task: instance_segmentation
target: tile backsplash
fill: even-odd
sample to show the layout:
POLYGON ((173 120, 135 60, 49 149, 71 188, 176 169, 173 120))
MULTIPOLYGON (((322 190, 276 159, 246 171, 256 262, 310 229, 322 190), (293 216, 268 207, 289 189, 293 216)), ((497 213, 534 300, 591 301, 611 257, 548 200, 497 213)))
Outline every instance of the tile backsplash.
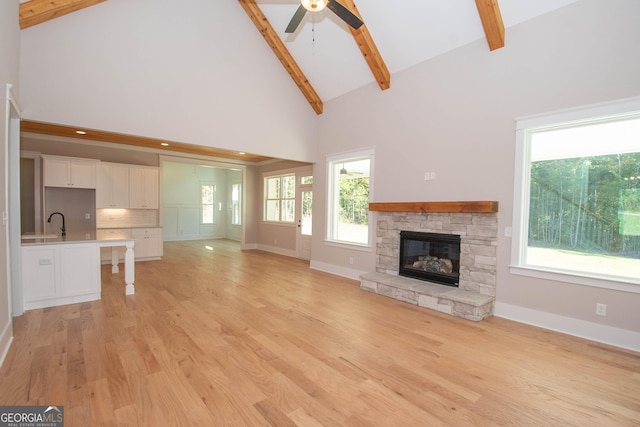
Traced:
POLYGON ((96 218, 96 228, 123 228, 146 227, 159 227, 158 210, 146 209, 97 209, 96 218))

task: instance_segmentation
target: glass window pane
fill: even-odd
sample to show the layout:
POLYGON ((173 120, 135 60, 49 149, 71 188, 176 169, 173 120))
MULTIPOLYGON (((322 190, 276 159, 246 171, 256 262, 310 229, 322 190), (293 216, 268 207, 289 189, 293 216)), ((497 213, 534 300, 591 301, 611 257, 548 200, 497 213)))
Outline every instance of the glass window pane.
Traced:
POLYGON ((282 207, 283 205, 282 214, 282 221, 287 222, 293 222, 295 219, 295 200, 289 199, 285 199, 287 200, 282 200, 282 207))
POLYGON ((212 224, 213 222, 213 205, 203 205, 202 208, 202 223, 205 224, 212 224))
POLYGON ((214 198, 214 194, 213 185, 206 185, 206 184, 201 186, 201 202, 204 203, 213 203, 214 198))
POLYGON ((232 215, 231 221, 232 225, 241 225, 241 221, 240 198, 240 184, 232 184, 231 205, 231 217, 232 215))
POLYGON ((301 179, 301 183, 302 185, 306 185, 313 184, 313 176, 302 176, 301 179))
POLYGON ((301 234, 306 235, 312 235, 312 191, 303 191, 302 194, 302 199, 301 222, 301 234))
POLYGON ((270 177, 272 178, 267 178, 267 186, 266 197, 269 199, 276 199, 280 197, 280 177, 270 177))
POLYGON ((332 195, 331 197, 332 203, 330 215, 330 229, 328 235, 330 239, 342 242, 368 244, 369 238, 369 229, 368 225, 369 217, 370 157, 354 160, 347 160, 343 162, 337 161, 332 162, 331 166, 333 181, 332 195))
POLYGON ((289 176, 283 176, 282 178, 284 191, 282 197, 285 198, 294 198, 295 196, 295 176, 291 175, 289 176))
POLYGON ((267 200, 265 208, 265 219, 268 221, 280 221, 279 212, 280 200, 267 200))
POLYGON ((640 118, 613 121, 531 133, 531 150, 528 231, 525 264, 560 270, 607 276, 636 277, 640 267, 640 144, 640 118))

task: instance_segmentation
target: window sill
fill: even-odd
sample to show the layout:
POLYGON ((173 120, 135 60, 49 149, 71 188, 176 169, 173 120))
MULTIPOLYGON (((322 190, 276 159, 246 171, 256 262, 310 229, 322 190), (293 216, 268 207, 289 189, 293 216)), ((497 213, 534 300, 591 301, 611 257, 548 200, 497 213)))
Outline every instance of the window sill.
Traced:
POLYGON ((578 274, 572 272, 547 269, 543 267, 531 266, 510 266, 510 271, 512 274, 542 279, 551 280, 581 285, 627 292, 634 293, 640 293, 640 281, 621 277, 578 274))

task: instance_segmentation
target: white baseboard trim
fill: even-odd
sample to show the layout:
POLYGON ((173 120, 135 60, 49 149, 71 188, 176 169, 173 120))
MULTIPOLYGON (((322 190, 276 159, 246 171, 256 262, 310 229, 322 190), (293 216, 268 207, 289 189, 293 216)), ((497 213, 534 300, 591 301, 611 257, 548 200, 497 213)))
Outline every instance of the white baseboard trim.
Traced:
POLYGON ((348 268, 334 265, 334 264, 325 263, 311 260, 310 263, 310 268, 344 277, 355 280, 360 280, 360 275, 365 273, 365 272, 358 270, 348 268))
POLYGON ((260 244, 258 244, 257 249, 281 255, 292 257, 296 257, 296 253, 295 250, 285 249, 279 247, 260 244))
POLYGON ((496 302, 495 306, 494 315, 519 322, 536 326, 555 331, 602 343, 611 345, 634 351, 640 352, 640 333, 632 331, 568 317, 553 314, 504 303, 496 302))
POLYGON ((9 321, 0 335, 0 367, 2 366, 7 355, 13 339, 12 331, 13 331, 12 325, 12 321, 9 321))

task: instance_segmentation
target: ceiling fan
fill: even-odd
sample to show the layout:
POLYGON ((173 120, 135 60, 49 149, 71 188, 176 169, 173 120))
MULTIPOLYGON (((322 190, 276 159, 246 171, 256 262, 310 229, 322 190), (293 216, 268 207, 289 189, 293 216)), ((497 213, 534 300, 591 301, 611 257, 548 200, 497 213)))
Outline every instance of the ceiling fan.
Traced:
POLYGON ((359 28, 364 24, 361 20, 347 8, 335 0, 301 0, 301 4, 294 14, 285 31, 285 33, 291 33, 295 32, 307 11, 312 12, 318 12, 327 7, 346 23, 355 29, 359 28))

